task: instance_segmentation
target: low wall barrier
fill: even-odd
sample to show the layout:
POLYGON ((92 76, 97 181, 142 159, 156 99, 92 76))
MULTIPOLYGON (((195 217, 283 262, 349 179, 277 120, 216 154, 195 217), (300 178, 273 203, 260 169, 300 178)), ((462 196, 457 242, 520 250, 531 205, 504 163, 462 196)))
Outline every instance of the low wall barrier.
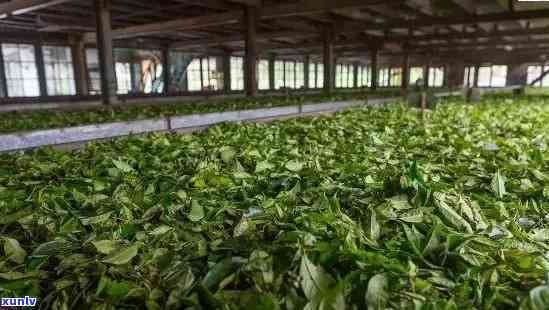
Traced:
MULTIPOLYGON (((306 104, 299 106, 293 106, 222 112, 166 117, 166 118, 106 123, 54 129, 40 130, 29 132, 4 134, 0 136, 0 152, 5 152, 31 149, 46 146, 56 146, 77 143, 84 143, 93 141, 146 133, 180 130, 192 130, 206 127, 225 122, 238 122, 287 117, 295 117, 339 111, 355 107, 369 105, 375 106, 397 101, 402 99, 400 97, 372 99, 360 101, 344 101, 313 104, 306 104)), ((452 96, 461 94, 461 92, 448 92, 437 96, 452 96)))

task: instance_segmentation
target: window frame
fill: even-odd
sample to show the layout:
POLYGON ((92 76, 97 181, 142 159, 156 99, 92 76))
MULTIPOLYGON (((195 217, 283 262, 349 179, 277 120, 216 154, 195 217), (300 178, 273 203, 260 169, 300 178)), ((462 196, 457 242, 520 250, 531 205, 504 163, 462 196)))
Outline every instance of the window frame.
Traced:
POLYGON ((2 43, 0 46, 0 53, 2 54, 3 68, 3 83, 5 87, 5 96, 8 98, 35 98, 46 94, 41 94, 40 75, 37 60, 37 56, 36 45, 21 43, 2 43), (5 49, 9 48, 9 47, 17 49, 17 61, 7 59, 5 49), (29 59, 24 59, 22 52, 22 47, 30 48, 29 59), (11 76, 12 70, 10 64, 14 64, 13 68, 18 67, 20 77, 15 76, 11 76), (29 87, 25 87, 26 83, 32 84, 32 88, 35 92, 26 93, 29 87), (30 77, 24 76, 25 71, 34 75, 30 77), (25 69, 25 65, 29 65, 29 68, 25 69), (13 92, 14 88, 18 88, 16 92, 13 92), (11 88, 9 82, 13 83, 11 88))

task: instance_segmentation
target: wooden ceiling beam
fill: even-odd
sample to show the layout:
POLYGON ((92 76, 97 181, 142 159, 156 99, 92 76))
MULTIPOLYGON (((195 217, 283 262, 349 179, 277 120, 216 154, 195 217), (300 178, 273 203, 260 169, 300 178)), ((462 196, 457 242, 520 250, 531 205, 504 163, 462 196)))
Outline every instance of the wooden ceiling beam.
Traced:
MULTIPOLYGON (((245 38, 241 35, 236 35, 232 36, 226 37, 209 38, 201 40, 192 40, 176 42, 170 45, 171 48, 184 48, 200 46, 212 46, 221 45, 239 42, 243 42, 245 38)), ((279 31, 275 32, 266 32, 257 34, 257 40, 264 40, 278 38, 305 38, 316 37, 320 34, 314 33, 297 33, 294 31, 279 31)))
MULTIPOLYGON (((229 11, 229 12, 203 16, 179 19, 163 22, 120 28, 113 31, 113 35, 115 39, 134 37, 159 33, 169 30, 177 30, 181 31, 237 23, 243 18, 243 11, 229 11)), ((330 0, 306 0, 295 3, 269 6, 261 8, 261 19, 275 19, 296 16, 321 13, 336 9, 358 7, 365 7, 374 4, 384 3, 388 0, 340 0, 336 1, 330 0)), ((87 41, 93 41, 94 35, 90 33, 86 35, 87 41)), ((404 0, 389 0, 395 2, 400 2, 404 0)))
POLYGON ((0 4, 0 16, 13 15, 18 15, 32 12, 38 10, 46 8, 51 6, 63 4, 75 0, 12 0, 0 4))
POLYGON ((438 18, 415 20, 397 20, 371 25, 362 29, 356 29, 356 26, 348 27, 342 29, 341 32, 360 32, 370 30, 385 30, 398 28, 402 29, 427 27, 438 26, 458 25, 475 24, 485 22, 493 22, 510 21, 534 19, 540 19, 549 18, 549 9, 544 9, 542 10, 493 13, 471 16, 451 16, 443 18, 438 18))
POLYGON ((262 2, 261 0, 224 0, 227 1, 227 2, 239 4, 247 6, 255 6, 253 7, 261 6, 262 2))

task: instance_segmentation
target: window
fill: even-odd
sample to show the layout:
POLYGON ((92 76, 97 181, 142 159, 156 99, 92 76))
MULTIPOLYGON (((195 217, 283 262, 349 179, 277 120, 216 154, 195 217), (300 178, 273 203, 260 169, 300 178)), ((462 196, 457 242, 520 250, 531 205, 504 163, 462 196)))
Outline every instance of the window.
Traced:
POLYGON ((2 51, 4 62, 6 85, 7 83, 7 95, 10 97, 35 97, 40 96, 40 89, 35 57, 35 51, 33 45, 17 44, 2 44, 2 51))
POLYGON ((231 90, 244 90, 244 77, 243 58, 241 57, 231 57, 230 61, 231 86, 231 90))
MULTIPOLYGON (((409 84, 412 85, 416 85, 418 80, 423 80, 424 78, 424 68, 422 67, 412 67, 410 70, 410 77, 409 84)), ((423 85, 424 84, 420 85, 423 86, 423 85)))
POLYGON ((52 96, 67 95, 76 95, 71 49, 69 47, 55 46, 43 46, 42 49, 43 53, 48 95, 52 96))
POLYGON ((348 73, 347 88, 355 88, 355 66, 353 65, 349 65, 348 68, 348 73))
POLYGON ((304 86, 304 67, 303 63, 297 63, 294 61, 275 61, 275 89, 288 88, 294 88, 298 87, 300 88, 304 86))
POLYGON ((378 81, 378 85, 381 87, 388 87, 389 85, 389 68, 383 68, 379 70, 378 81))
POLYGON ((465 68, 464 77, 464 86, 467 87, 474 87, 474 81, 476 72, 476 68, 474 66, 470 66, 465 68))
POLYGON ((300 89, 305 87, 304 78, 304 63, 300 62, 297 62, 296 65, 295 87, 296 89, 300 89))
POLYGON ((115 66, 116 75, 117 83, 117 94, 127 94, 131 92, 132 88, 131 68, 131 64, 129 63, 117 62, 115 66))
POLYGON ((88 87, 90 95, 96 95, 101 93, 101 80, 99 62, 98 53, 98 49, 86 49, 86 59, 88 78, 88 87))
MULTIPOLYGON (((542 73, 549 70, 549 65, 541 66, 542 65, 538 65, 534 66, 528 66, 527 77, 527 81, 528 85, 530 85, 542 75, 542 73)), ((549 74, 548 74, 541 80, 537 82, 534 86, 537 87, 549 87, 549 74)))
POLYGON ((444 84, 444 67, 430 67, 429 70, 429 77, 428 86, 431 87, 442 87, 444 84))
POLYGON ((370 87, 371 85, 371 71, 369 67, 363 66, 359 66, 357 71, 358 73, 357 79, 358 87, 370 87))
POLYGON ((285 87, 288 88, 295 88, 295 75, 296 77, 295 70, 295 63, 292 61, 286 61, 284 62, 285 70, 285 75, 284 79, 285 87))
POLYGON ((323 88, 324 86, 324 64, 319 64, 321 63, 317 64, 317 71, 316 82, 317 88, 323 88))
POLYGON ((200 64, 200 59, 194 59, 192 60, 187 69, 188 90, 191 91, 201 91, 202 89, 202 82, 200 64))
POLYGON ((130 93, 139 94, 162 93, 167 86, 162 75, 165 69, 164 64, 164 58, 161 51, 157 50, 126 48, 115 48, 114 53, 115 64, 121 63, 115 70, 117 73, 117 81, 123 85, 119 86, 118 94, 125 94, 130 93))
POLYGON ((488 87, 490 86, 491 76, 491 68, 489 67, 481 67, 479 68, 478 77, 478 86, 481 87, 488 87))
POLYGON ((309 66, 309 83, 308 88, 313 89, 318 88, 317 85, 317 64, 315 63, 310 63, 309 66))
POLYGON ((276 61, 275 64, 275 89, 280 89, 284 87, 284 62, 282 61, 276 61))
POLYGON ((342 78, 343 72, 342 74, 343 66, 338 64, 337 66, 336 64, 336 70, 335 87, 338 88, 342 88, 343 86, 342 82, 342 78))
POLYGON ((492 72, 491 87, 505 87, 507 83, 507 70, 508 70, 507 66, 503 65, 495 65, 497 66, 492 66, 492 72))
POLYGON ((480 87, 502 87, 506 86, 507 70, 507 66, 483 66, 479 68, 478 85, 480 87))
POLYGON ((202 90, 213 91, 219 90, 219 82, 221 74, 217 69, 217 58, 213 57, 206 57, 200 59, 201 63, 202 73, 202 90))
POLYGON ((260 60, 258 63, 258 89, 261 90, 266 90, 270 89, 269 72, 269 61, 267 60, 260 60))
POLYGON ((199 58, 194 58, 191 62, 187 68, 188 91, 212 91, 219 90, 219 87, 221 79, 221 73, 217 71, 217 57, 203 57, 199 58))
POLYGON ((390 77, 389 86, 394 87, 400 87, 402 84, 402 68, 391 68, 390 71, 390 77))
POLYGON ((336 79, 335 84, 336 88, 353 88, 354 86, 354 67, 353 65, 343 64, 338 64, 336 67, 336 79))

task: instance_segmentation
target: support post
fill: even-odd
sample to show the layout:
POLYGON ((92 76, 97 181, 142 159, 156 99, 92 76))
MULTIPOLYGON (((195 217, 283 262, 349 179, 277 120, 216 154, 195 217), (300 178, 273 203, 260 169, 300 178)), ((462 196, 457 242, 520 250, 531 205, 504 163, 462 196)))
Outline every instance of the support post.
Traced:
POLYGON ((227 52, 223 56, 222 65, 223 63, 223 69, 222 67, 223 73, 223 90, 226 94, 231 92, 231 63, 230 65, 231 54, 227 52))
POLYGON ((74 67, 74 71, 76 91, 77 95, 85 96, 89 94, 89 83, 87 71, 85 42, 80 38, 74 40, 74 42, 71 47, 74 67))
POLYGON ((407 92, 410 78, 410 71, 409 60, 410 58, 408 53, 406 53, 403 57, 402 71, 402 75, 401 88, 404 95, 407 92))
POLYGON ((509 63, 509 68, 507 78, 507 83, 505 83, 509 86, 525 86, 528 84, 527 81, 527 72, 528 64, 516 63, 511 63, 510 65, 509 63))
POLYGON ((445 64, 443 68, 444 72, 443 73, 443 87, 450 87, 450 76, 451 72, 450 70, 451 66, 447 64, 445 64))
POLYGON ((98 50, 101 81, 101 93, 103 104, 108 105, 116 103, 117 99, 116 95, 117 89, 113 48, 113 40, 111 22, 111 0, 95 0, 95 7, 97 31, 97 44, 98 50))
POLYGON ((371 71, 371 87, 372 91, 376 91, 378 86, 378 53, 377 49, 375 49, 371 51, 371 59, 370 63, 371 71))
POLYGON ((427 88, 429 87, 430 71, 430 65, 428 64, 426 64, 423 69, 424 71, 424 87, 427 88))
POLYGON ((269 84, 270 90, 274 90, 275 88, 275 55, 273 54, 272 53, 269 57, 269 84))
POLYGON ((359 65, 358 63, 354 63, 353 65, 354 75, 353 88, 358 88, 358 73, 359 65))
POLYGON ((44 58, 43 54, 42 45, 40 44, 36 44, 34 45, 35 53, 35 58, 37 69, 38 78, 39 82, 40 94, 41 97, 47 97, 48 95, 47 88, 47 84, 45 70, 44 58))
POLYGON ((8 97, 7 83, 6 79, 5 70, 3 53, 2 53, 0 49, 0 98, 7 97, 8 97))
POLYGON ((475 65, 475 69, 474 80, 473 87, 476 88, 478 87, 479 75, 479 73, 480 65, 475 65))
POLYGON ((309 85, 310 74, 309 76, 310 70, 309 72, 310 64, 310 55, 306 55, 304 61, 304 83, 305 89, 309 89, 309 85))
POLYGON ((253 97, 257 95, 257 35, 258 13, 257 7, 247 6, 245 10, 244 26, 246 30, 245 41, 245 52, 244 67, 246 96, 253 97))
POLYGON ((330 93, 333 91, 335 84, 334 57, 334 47, 333 43, 334 39, 334 31, 330 26, 326 26, 325 31, 324 29, 323 48, 324 74, 324 90, 326 93, 330 93))
POLYGON ((170 75, 171 74, 170 67, 171 67, 170 60, 170 52, 168 47, 166 47, 162 50, 163 62, 163 77, 162 75, 164 87, 163 92, 164 96, 169 94, 169 89, 171 80, 170 75))

